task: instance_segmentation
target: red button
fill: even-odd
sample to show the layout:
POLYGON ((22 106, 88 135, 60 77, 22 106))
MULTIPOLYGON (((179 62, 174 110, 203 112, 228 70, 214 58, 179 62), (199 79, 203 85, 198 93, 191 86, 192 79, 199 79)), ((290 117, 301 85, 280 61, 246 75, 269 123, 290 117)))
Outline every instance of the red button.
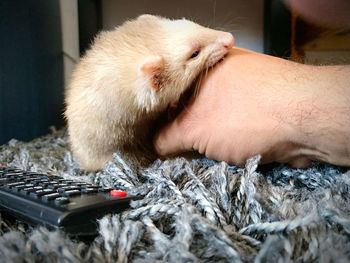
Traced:
POLYGON ((127 196, 127 192, 119 190, 111 190, 110 193, 111 196, 116 197, 120 197, 118 198, 122 197, 126 197, 127 196))

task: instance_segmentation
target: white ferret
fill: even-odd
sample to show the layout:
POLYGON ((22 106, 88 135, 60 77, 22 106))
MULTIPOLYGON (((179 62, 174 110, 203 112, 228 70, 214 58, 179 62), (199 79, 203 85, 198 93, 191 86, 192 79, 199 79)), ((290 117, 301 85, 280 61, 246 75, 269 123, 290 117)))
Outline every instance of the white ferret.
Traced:
POLYGON ((65 114, 68 124, 68 130, 72 152, 82 168, 88 170, 99 170, 112 158, 112 154, 117 150, 130 156, 134 156, 138 159, 148 159, 152 154, 152 143, 149 132, 155 120, 165 111, 169 104, 178 101, 181 95, 191 85, 201 72, 221 60, 232 47, 234 40, 232 34, 203 27, 185 19, 173 20, 151 15, 142 15, 134 20, 128 21, 114 30, 100 33, 96 38, 91 47, 81 59, 74 72, 69 86, 66 92, 66 109, 65 114))

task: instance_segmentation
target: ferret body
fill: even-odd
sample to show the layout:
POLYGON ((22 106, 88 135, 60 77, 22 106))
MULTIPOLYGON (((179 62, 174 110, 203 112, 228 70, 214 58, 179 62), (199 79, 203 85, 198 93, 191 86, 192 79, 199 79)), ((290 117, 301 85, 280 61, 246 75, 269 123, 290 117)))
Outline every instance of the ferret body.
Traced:
POLYGON ((188 88, 203 70, 213 65, 221 59, 233 45, 233 36, 229 33, 209 29, 187 20, 171 20, 150 15, 143 15, 134 20, 128 21, 114 30, 100 33, 75 69, 69 86, 66 91, 66 107, 65 116, 67 120, 71 149, 75 158, 83 169, 90 170, 99 170, 112 158, 112 154, 117 150, 141 159, 147 158, 151 151, 151 141, 149 137, 149 131, 153 123, 161 113, 165 111, 169 104, 178 100, 183 92, 188 88))

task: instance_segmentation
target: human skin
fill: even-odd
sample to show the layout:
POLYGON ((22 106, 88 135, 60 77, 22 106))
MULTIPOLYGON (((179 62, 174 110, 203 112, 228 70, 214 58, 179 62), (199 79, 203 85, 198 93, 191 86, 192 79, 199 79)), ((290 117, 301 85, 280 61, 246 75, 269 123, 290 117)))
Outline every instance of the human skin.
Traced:
POLYGON ((350 66, 313 66, 300 64, 286 60, 238 48, 233 48, 224 61, 214 67, 201 82, 198 94, 174 120, 164 126, 156 135, 154 141, 155 148, 160 156, 171 156, 190 151, 196 151, 210 158, 242 166, 249 157, 260 154, 264 163, 276 162, 287 163, 294 167, 307 167, 312 159, 334 164, 350 166, 350 66))

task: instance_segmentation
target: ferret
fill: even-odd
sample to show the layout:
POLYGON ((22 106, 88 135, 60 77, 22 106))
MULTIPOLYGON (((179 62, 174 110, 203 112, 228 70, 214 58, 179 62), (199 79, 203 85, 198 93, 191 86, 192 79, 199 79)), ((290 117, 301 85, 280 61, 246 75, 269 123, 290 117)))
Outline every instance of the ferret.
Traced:
POLYGON ((207 69, 222 59, 233 46, 234 39, 232 34, 207 28, 185 19, 174 20, 152 15, 141 15, 135 19, 128 21, 111 31, 101 32, 95 39, 91 47, 81 59, 74 71, 65 95, 66 110, 64 114, 67 121, 69 139, 74 158, 78 161, 82 169, 93 171, 102 169, 108 161, 112 159, 112 154, 118 151, 139 160, 151 159, 153 154, 152 141, 150 133, 155 121, 167 108, 172 103, 176 103, 180 97, 191 85, 203 70, 207 69))

